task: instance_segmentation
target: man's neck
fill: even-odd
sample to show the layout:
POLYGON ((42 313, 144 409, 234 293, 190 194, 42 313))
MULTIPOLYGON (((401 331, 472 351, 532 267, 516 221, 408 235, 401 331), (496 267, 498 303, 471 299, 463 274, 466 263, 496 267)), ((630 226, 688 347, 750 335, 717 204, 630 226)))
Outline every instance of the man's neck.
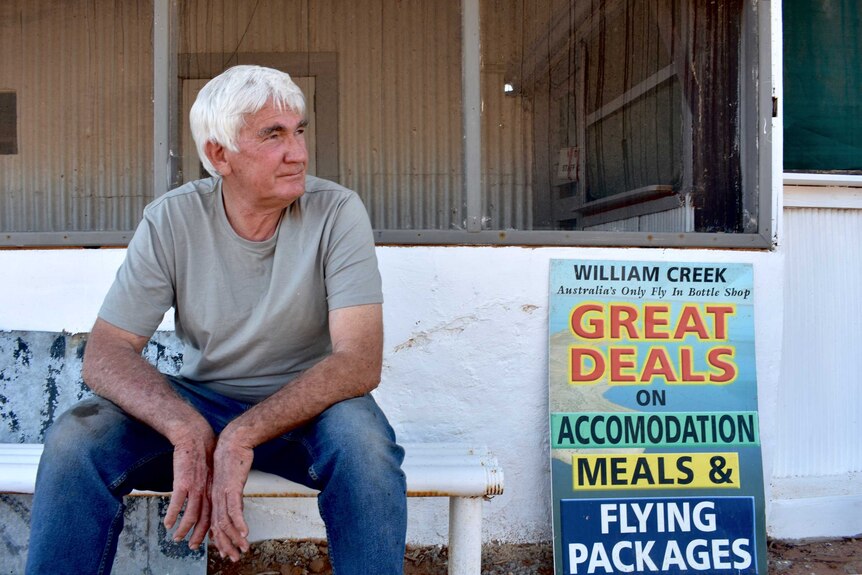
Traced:
POLYGON ((227 188, 223 186, 223 198, 225 213, 229 223, 238 236, 250 241, 264 241, 270 238, 275 234, 285 209, 276 207, 268 209, 245 204, 239 196, 230 192, 227 188))

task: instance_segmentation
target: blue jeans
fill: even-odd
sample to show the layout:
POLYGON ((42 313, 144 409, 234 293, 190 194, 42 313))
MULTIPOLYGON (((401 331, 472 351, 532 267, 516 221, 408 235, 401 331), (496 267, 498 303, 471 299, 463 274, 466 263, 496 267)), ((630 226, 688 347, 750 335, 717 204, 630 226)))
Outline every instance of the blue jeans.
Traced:
MULTIPOLYGON (((31 531, 27 573, 108 573, 111 569, 124 514, 123 496, 135 489, 170 491, 172 486, 172 446, 163 436, 129 416, 111 402, 98 396, 82 401, 58 418, 48 433, 39 468, 31 513, 31 531)), ((402 573, 406 531, 406 484, 400 467, 404 450, 396 444, 393 430, 372 397, 368 395, 335 404, 307 425, 255 448, 254 467, 320 490, 318 505, 328 533, 330 562, 336 575, 368 573, 391 574, 402 573)), ((176 391, 206 417, 216 434, 250 406, 210 391, 206 387, 169 376, 176 391)))

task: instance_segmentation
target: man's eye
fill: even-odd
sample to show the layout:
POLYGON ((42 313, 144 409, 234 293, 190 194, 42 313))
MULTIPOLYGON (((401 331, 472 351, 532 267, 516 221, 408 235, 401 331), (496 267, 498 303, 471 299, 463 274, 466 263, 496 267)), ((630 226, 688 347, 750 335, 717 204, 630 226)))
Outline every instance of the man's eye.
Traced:
POLYGON ((296 130, 296 134, 299 135, 301 135, 305 133, 306 129, 307 128, 301 127, 296 130))

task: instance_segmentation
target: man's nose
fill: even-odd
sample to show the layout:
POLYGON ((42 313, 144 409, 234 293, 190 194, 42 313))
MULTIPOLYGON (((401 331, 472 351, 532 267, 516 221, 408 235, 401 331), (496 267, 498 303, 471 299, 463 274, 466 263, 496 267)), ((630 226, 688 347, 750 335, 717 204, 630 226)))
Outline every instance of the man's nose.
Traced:
POLYGON ((285 163, 290 163, 307 162, 308 154, 304 138, 300 137, 290 138, 286 146, 283 159, 285 163))

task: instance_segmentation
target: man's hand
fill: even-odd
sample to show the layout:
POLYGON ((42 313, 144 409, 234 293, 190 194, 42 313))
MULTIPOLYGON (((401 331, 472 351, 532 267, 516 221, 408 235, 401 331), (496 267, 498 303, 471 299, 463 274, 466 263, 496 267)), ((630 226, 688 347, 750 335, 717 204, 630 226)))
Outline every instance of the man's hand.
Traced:
POLYGON ((211 517, 210 542, 216 546, 222 557, 228 556, 232 561, 238 561, 241 554, 248 551, 249 545, 247 538, 249 531, 243 516, 243 490, 251 468, 253 457, 253 448, 235 440, 229 425, 220 436, 213 458, 213 478, 211 496, 211 517))
POLYGON ((126 331, 99 318, 92 329, 86 348, 83 366, 84 381, 96 393, 116 403, 128 414, 159 432, 174 446, 173 467, 174 477, 173 492, 165 520, 166 527, 173 528, 184 505, 185 510, 174 537, 179 540, 192 533, 188 546, 196 549, 203 541, 209 528, 211 512, 210 489, 212 478, 212 458, 216 443, 213 431, 204 417, 178 395, 161 374, 140 355, 149 338, 126 331))
POLYGON ((211 506, 210 495, 212 480, 212 468, 215 439, 212 429, 207 425, 205 429, 189 430, 189 434, 175 444, 173 459, 173 490, 164 521, 166 528, 171 530, 185 504, 185 509, 174 536, 174 541, 182 541, 191 530, 190 549, 197 549, 206 537, 211 520, 211 506))
POLYGON ((243 491, 253 461, 253 448, 312 420, 330 406, 347 398, 360 396, 369 392, 379 383, 382 360, 382 308, 378 303, 333 310, 328 316, 333 352, 268 398, 258 403, 232 421, 220 434, 213 458, 210 539, 222 555, 237 561, 248 548, 248 528, 243 516, 243 491))

